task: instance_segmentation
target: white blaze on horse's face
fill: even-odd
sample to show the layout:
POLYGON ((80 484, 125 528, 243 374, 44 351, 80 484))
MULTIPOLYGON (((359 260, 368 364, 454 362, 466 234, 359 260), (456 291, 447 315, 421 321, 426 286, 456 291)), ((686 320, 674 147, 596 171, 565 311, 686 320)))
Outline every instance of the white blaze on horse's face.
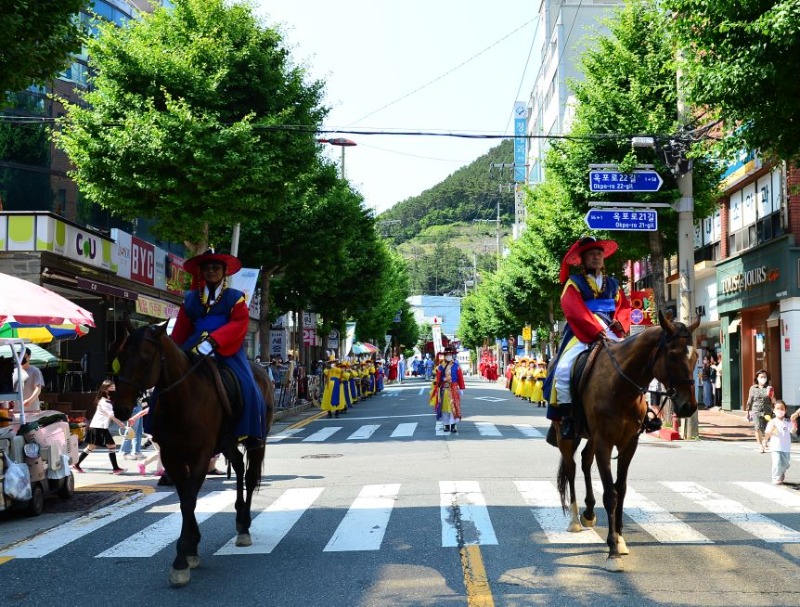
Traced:
POLYGON ((694 346, 690 345, 687 345, 687 360, 692 361, 694 356, 695 356, 695 350, 694 346))

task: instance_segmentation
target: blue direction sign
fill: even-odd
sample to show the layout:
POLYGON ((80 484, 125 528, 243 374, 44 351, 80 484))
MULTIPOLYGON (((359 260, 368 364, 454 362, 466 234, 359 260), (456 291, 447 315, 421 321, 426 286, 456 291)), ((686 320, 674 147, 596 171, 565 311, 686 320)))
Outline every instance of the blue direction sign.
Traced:
POLYGON ((588 227, 593 230, 618 231, 657 231, 657 212, 653 210, 621 209, 592 209, 586 214, 585 221, 588 227))
POLYGON ((657 172, 652 170, 637 170, 632 173, 623 173, 613 170, 590 170, 590 192, 658 192, 663 184, 663 180, 657 172))

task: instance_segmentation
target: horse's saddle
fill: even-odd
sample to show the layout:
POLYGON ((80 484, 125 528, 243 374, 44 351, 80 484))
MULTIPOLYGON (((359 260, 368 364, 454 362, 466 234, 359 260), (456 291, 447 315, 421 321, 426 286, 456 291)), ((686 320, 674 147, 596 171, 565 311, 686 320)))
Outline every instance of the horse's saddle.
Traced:
POLYGON ((233 371, 223 365, 216 365, 220 376, 221 382, 231 408, 231 414, 233 419, 237 419, 241 416, 244 406, 240 381, 233 371))
POLYGON ((570 375, 570 385, 572 398, 573 414, 578 435, 583 436, 588 430, 581 394, 597 356, 604 346, 602 342, 598 340, 591 345, 590 347, 579 354, 574 363, 570 375))

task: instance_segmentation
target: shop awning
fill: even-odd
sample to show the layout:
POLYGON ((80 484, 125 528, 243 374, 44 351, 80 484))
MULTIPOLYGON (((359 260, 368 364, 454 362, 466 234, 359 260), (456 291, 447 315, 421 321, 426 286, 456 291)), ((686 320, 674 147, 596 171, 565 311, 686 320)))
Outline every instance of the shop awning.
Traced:
POLYGON ((741 322, 741 319, 742 318, 738 317, 731 321, 728 327, 728 333, 731 334, 736 333, 738 330, 739 326, 741 322))
POLYGON ((778 326, 780 322, 780 309, 776 307, 767 318, 766 321, 767 326, 770 327, 778 326))

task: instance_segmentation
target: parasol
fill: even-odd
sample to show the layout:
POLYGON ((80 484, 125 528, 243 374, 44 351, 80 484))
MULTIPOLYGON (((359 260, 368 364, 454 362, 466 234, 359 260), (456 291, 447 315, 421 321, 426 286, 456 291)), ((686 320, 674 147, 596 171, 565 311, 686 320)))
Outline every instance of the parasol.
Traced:
POLYGON ((0 272, 0 337, 16 337, 38 343, 47 343, 54 340, 75 338, 86 333, 89 327, 95 327, 92 314, 76 304, 56 293, 39 285, 0 272))
MULTIPOLYGON (((32 343, 14 347, 19 352, 28 347, 31 351, 30 363, 37 367, 48 367, 58 365, 59 359, 50 352, 32 343)), ((12 357, 11 345, 0 345, 0 356, 5 357, 12 357)))
POLYGON ((352 346, 351 350, 353 354, 357 355, 366 354, 378 353, 379 349, 372 344, 367 342, 355 342, 352 346))

